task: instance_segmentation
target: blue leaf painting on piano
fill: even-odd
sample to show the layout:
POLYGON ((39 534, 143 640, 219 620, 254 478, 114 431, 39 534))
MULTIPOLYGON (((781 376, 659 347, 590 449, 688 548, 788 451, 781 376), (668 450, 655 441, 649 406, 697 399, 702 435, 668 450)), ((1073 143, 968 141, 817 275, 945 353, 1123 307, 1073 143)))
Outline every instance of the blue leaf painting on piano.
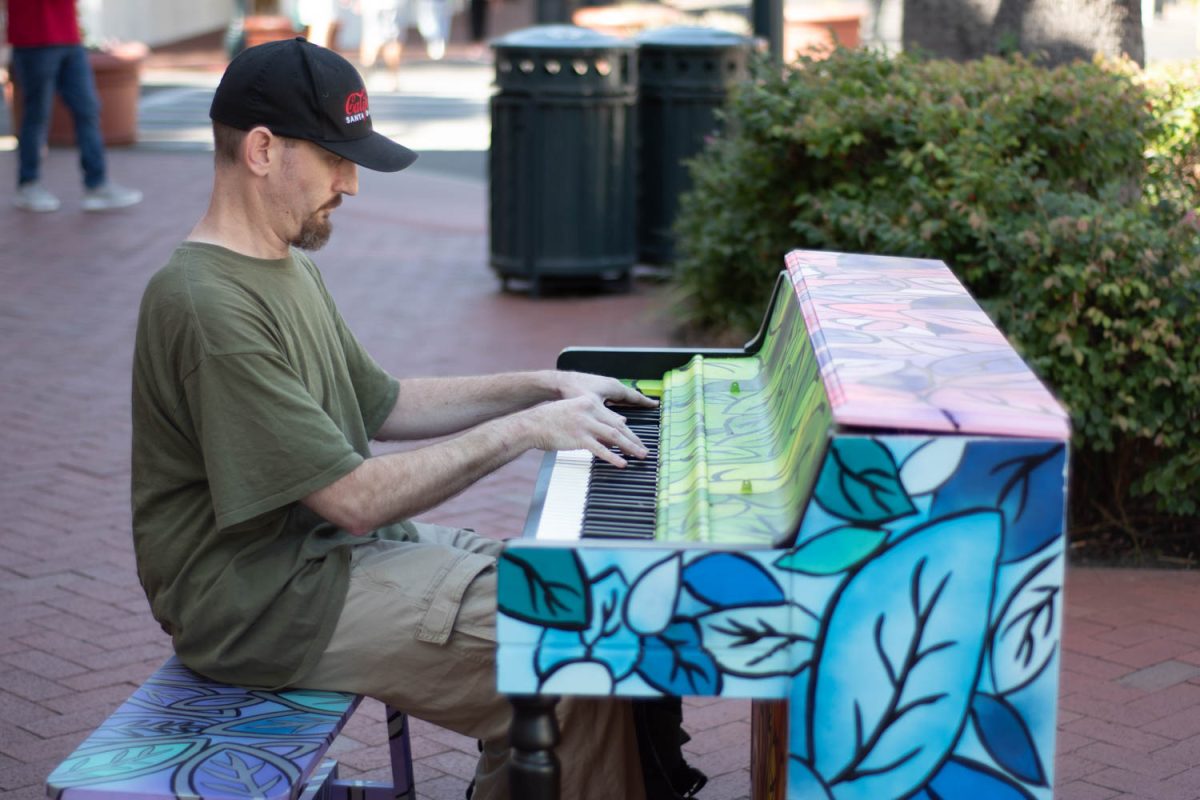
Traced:
POLYGON ((798 604, 780 603, 772 605, 719 610, 702 616, 697 620, 701 628, 704 644, 725 673, 745 677, 795 675, 810 665, 820 620, 812 611, 798 604))
POLYGON ((535 667, 541 690, 545 690, 548 681, 567 682, 572 678, 580 678, 585 674, 582 669, 563 670, 564 665, 589 663, 588 682, 594 693, 603 693, 597 682, 598 667, 606 671, 603 682, 610 688, 631 674, 641 657, 641 637, 624 624, 622 612, 628 591, 628 585, 623 572, 610 567, 589 581, 593 617, 588 627, 582 631, 546 628, 540 640, 535 656, 535 667))
POLYGON ((612 694, 615 686, 614 678, 607 664, 591 660, 578 660, 562 664, 545 676, 538 689, 539 693, 550 694, 562 694, 576 692, 581 685, 587 687, 590 693, 600 695, 612 694))
POLYGON ((590 596, 583 568, 576 553, 570 549, 531 548, 518 550, 507 549, 498 562, 498 609, 503 613, 520 620, 549 627, 576 630, 585 629, 591 622, 590 596))
POLYGON ((643 652, 637 671, 650 685, 666 694, 679 696, 692 695, 719 695, 722 680, 720 670, 714 658, 703 647, 700 627, 696 622, 689 620, 677 620, 657 635, 645 638, 643 652))
POLYGON ((1054 663, 1061 635, 1063 550, 1062 540, 1058 538, 1023 562, 1014 565, 1022 576, 1000 608, 991 633, 990 650, 991 685, 997 693, 1008 694, 1019 691, 1035 681, 1054 663))
POLYGON ((1066 449, 1062 443, 1038 441, 997 442, 984 440, 968 442, 959 470, 935 492, 931 515, 938 517, 973 508, 996 508, 1005 517, 1005 536, 1001 561, 1005 563, 1021 560, 1062 535, 1064 521, 1064 474, 1066 463, 1066 449))
POLYGON ((891 453, 884 445, 873 439, 864 437, 841 437, 832 442, 815 488, 815 501, 833 515, 854 522, 869 525, 881 524, 913 513, 915 508, 900 479, 899 469, 891 453))
POLYGON ((564 665, 586 659, 588 648, 584 643, 579 632, 546 627, 539 641, 535 654, 534 667, 539 679, 539 688, 548 676, 564 665))
POLYGON ((832 796, 820 777, 813 772, 809 764, 793 756, 790 760, 789 764, 787 786, 787 798, 802 798, 806 800, 832 800, 832 796))
POLYGON ((687 565, 682 574, 683 583, 694 595, 717 608, 727 608, 785 602, 786 595, 774 577, 756 561, 741 554, 728 552, 701 556, 687 565))
POLYGON ((839 800, 870 800, 883 796, 901 797, 921 787, 958 742, 981 665, 1001 537, 1001 517, 993 511, 936 521, 910 532, 852 576, 834 602, 820 640, 815 673, 807 700, 808 725, 821 724, 821 731, 809 730, 813 768, 839 800))
POLYGON ((593 617, 587 629, 581 633, 583 643, 590 647, 594 646, 602 640, 616 635, 622 627, 622 612, 629 589, 626 578, 620 570, 613 568, 598 574, 589 581, 589 589, 592 601, 593 617))
POLYGON ((798 547, 784 554, 775 563, 779 568, 809 575, 832 575, 849 570, 875 554, 887 539, 887 532, 880 529, 851 526, 840 526, 808 539, 798 547))
POLYGON ((625 601, 625 620, 629 627, 637 633, 645 635, 657 635, 669 625, 673 617, 680 589, 682 565, 682 556, 675 554, 651 566, 637 577, 625 601))
POLYGON ((902 460, 899 475, 906 492, 912 497, 934 492, 955 474, 961 462, 968 441, 962 437, 934 437, 923 440, 913 440, 916 445, 902 460))
POLYGON ((1036 747, 1024 721, 1016 710, 1002 698, 980 692, 975 695, 971 705, 971 718, 981 742, 995 761, 1014 777, 1036 786, 1046 786, 1046 774, 1036 747))
POLYGON ((960 758, 950 758, 929 782, 930 794, 940 800, 1028 800, 1033 800, 1032 794, 1009 778, 979 763, 960 758))

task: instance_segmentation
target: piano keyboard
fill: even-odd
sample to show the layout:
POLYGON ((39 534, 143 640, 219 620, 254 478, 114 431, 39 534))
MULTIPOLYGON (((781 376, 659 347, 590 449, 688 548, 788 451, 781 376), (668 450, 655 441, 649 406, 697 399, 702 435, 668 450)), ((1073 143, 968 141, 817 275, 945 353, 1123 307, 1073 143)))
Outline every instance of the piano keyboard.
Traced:
POLYGON ((623 408, 616 409, 626 418, 628 426, 650 451, 645 459, 627 458, 627 466, 622 469, 596 458, 587 450, 562 451, 556 454, 536 533, 538 539, 573 541, 581 538, 619 538, 650 539, 654 538, 660 418, 659 409, 623 408))

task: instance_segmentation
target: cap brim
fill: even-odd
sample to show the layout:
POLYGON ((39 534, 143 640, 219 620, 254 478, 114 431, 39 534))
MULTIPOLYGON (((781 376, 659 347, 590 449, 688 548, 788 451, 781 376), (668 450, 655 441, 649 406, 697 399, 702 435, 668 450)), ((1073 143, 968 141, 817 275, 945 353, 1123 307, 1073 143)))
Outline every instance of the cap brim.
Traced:
POLYGON ((370 170, 385 172, 395 172, 405 169, 417 160, 418 154, 377 132, 373 132, 368 136, 351 141, 333 142, 313 141, 319 146, 370 170))

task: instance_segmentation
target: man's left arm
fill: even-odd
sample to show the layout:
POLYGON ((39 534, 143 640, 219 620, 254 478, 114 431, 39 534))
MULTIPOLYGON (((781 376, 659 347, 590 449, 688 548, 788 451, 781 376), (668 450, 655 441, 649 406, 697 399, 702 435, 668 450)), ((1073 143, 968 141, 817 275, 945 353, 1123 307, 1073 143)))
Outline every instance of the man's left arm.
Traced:
POLYGON ((543 402, 585 396, 593 396, 613 405, 653 406, 657 403, 615 379, 586 373, 546 370, 466 377, 407 378, 399 381, 400 387, 396 402, 384 423, 375 434, 375 438, 385 440, 408 440, 432 438, 460 432, 486 421, 507 415, 543 402))

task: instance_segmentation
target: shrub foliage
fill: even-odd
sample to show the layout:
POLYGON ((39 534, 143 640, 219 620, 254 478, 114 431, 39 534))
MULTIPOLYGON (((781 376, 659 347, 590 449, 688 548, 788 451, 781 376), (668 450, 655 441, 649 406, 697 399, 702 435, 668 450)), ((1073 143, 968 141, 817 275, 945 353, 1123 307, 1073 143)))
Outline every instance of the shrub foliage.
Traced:
POLYGON ((1126 64, 1076 63, 1048 69, 1026 58, 989 58, 965 64, 840 49, 828 60, 780 68, 763 61, 729 99, 724 136, 713 139, 691 165, 693 189, 681 199, 676 276, 686 321, 703 327, 748 332, 756 325, 785 251, 802 248, 944 259, 1068 409, 1073 421, 1073 525, 1112 526, 1135 536, 1148 524, 1196 516, 1200 510, 1200 228, 1194 208, 1200 204, 1200 93, 1196 70, 1149 76, 1126 64))

